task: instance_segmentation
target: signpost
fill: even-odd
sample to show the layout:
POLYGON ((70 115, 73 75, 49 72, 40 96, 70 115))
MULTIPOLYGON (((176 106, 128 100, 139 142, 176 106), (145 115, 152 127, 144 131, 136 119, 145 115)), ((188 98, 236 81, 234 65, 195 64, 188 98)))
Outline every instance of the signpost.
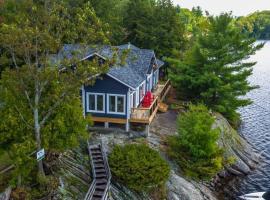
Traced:
POLYGON ((36 153, 37 161, 39 161, 43 159, 44 159, 45 155, 45 151, 44 148, 42 149, 36 153))

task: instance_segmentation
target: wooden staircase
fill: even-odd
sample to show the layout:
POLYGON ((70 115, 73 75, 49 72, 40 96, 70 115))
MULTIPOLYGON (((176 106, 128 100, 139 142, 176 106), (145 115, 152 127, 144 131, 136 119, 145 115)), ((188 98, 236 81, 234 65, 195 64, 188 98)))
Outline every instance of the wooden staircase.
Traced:
POLYGON ((108 198, 110 186, 111 175, 109 167, 106 156, 104 153, 103 149, 101 144, 97 144, 93 145, 88 144, 89 156, 90 154, 92 170, 93 177, 93 181, 85 197, 85 200, 107 200, 108 198))

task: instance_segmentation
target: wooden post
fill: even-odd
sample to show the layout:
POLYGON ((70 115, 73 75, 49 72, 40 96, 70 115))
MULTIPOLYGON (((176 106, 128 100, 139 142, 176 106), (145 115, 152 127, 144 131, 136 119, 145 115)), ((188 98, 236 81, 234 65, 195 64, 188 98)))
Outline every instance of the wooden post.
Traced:
POLYGON ((147 138, 149 134, 149 128, 150 130, 148 123, 145 128, 145 133, 147 138))
POLYGON ((125 131, 128 132, 129 132, 130 128, 130 123, 127 119, 127 122, 125 126, 125 131))
POLYGON ((104 122, 104 126, 105 128, 109 128, 109 122, 104 122))

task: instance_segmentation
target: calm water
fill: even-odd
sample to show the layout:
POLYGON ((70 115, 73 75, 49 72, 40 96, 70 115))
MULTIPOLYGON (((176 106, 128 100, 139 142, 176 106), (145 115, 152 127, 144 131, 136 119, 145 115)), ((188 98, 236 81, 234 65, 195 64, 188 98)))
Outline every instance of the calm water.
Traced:
POLYGON ((239 131, 260 153, 262 157, 262 161, 258 168, 249 175, 242 178, 238 178, 232 181, 228 184, 224 190, 225 199, 236 199, 237 196, 247 193, 265 191, 270 189, 270 42, 269 40, 263 48, 250 59, 258 62, 254 67, 254 71, 252 77, 248 80, 254 85, 258 85, 261 87, 253 91, 246 96, 250 98, 255 102, 252 105, 242 108, 239 110, 243 122, 241 126, 239 131))

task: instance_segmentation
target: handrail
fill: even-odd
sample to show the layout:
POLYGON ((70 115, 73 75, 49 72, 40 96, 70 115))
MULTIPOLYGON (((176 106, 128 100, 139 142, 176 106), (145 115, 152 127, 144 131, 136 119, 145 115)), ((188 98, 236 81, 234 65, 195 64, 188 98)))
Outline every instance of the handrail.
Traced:
POLYGON ((105 155, 102 143, 102 141, 100 145, 101 145, 102 154, 104 162, 105 165, 104 165, 107 177, 107 183, 106 188, 103 195, 102 200, 105 200, 108 192, 109 190, 111 179, 111 174, 107 158, 107 156, 105 155))
POLYGON ((91 162, 92 170, 93 180, 91 184, 85 197, 85 200, 87 200, 91 198, 92 197, 95 190, 96 182, 96 174, 94 165, 93 158, 91 156, 90 144, 89 140, 87 140, 88 150, 91 162))
POLYGON ((91 199, 94 193, 96 184, 96 179, 93 179, 92 184, 91 184, 85 197, 85 200, 87 200, 91 199))

